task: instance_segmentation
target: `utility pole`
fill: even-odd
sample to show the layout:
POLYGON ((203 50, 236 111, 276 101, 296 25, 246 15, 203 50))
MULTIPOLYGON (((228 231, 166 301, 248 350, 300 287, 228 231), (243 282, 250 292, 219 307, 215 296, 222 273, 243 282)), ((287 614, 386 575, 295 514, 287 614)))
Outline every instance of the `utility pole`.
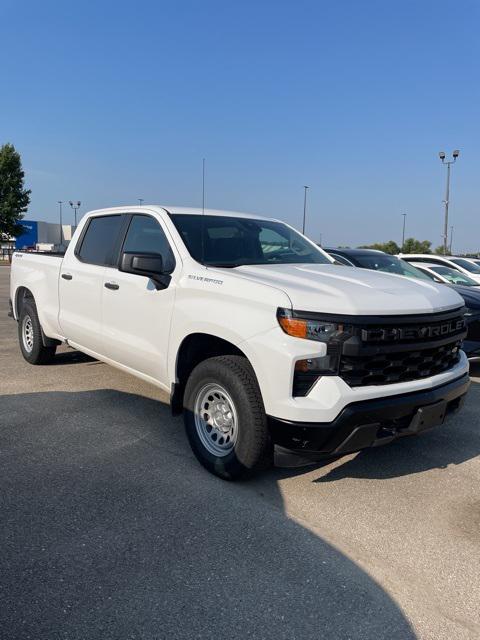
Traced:
POLYGON ((402 242, 401 249, 403 253, 403 251, 405 243, 405 237, 406 219, 407 215, 408 214, 405 213, 401 214, 403 217, 403 223, 402 242))
POLYGON ((70 206, 71 206, 74 211, 74 223, 75 229, 77 226, 77 211, 80 207, 81 206, 81 202, 79 201, 69 201, 70 206))
POLYGON ((450 183, 450 179, 451 165, 455 163, 459 155, 459 150, 454 150, 452 154, 453 160, 445 161, 446 155, 443 151, 439 152, 439 156, 443 164, 447 166, 447 171, 446 188, 444 204, 445 205, 444 222, 443 247, 444 245, 444 255, 448 255, 448 226, 449 204, 450 183))
POLYGON ((305 185, 304 188, 304 199, 303 216, 303 220, 302 233, 305 234, 306 213, 307 197, 307 191, 309 187, 305 185))
POLYGON ((59 210, 60 230, 60 246, 64 245, 63 244, 63 231, 62 212, 62 207, 63 201, 57 201, 59 205, 59 210))

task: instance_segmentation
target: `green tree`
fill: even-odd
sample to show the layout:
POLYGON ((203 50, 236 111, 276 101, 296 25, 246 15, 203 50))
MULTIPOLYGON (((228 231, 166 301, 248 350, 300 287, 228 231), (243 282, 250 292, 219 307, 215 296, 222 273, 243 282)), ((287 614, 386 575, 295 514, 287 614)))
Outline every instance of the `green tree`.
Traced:
POLYGON ((434 251, 435 254, 440 255, 444 255, 444 247, 445 246, 441 245, 437 247, 436 247, 434 251))
POLYGON ((22 168, 20 155, 12 144, 7 143, 0 147, 0 235, 13 236, 22 234, 22 226, 20 222, 29 205, 31 191, 24 188, 24 172, 22 168))
POLYGON ((370 245, 365 245, 358 248, 372 249, 379 250, 389 254, 395 255, 401 252, 400 248, 397 243, 392 240, 384 243, 377 243, 370 245))
POLYGON ((427 240, 421 241, 414 238, 407 238, 405 241, 402 252, 407 254, 411 254, 415 253, 420 254, 431 254, 431 242, 427 240))

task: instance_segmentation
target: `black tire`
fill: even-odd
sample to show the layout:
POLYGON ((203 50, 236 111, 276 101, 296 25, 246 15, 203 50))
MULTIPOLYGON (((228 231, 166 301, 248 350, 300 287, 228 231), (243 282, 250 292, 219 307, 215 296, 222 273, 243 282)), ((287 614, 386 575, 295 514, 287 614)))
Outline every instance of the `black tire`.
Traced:
POLYGON ((187 436, 195 456, 204 467, 214 474, 224 479, 232 480, 248 477, 269 467, 273 461, 273 446, 268 432, 267 419, 259 387, 253 369, 246 358, 239 356, 219 356, 205 360, 195 367, 187 382, 184 395, 184 419, 187 436), (211 384, 218 385, 224 389, 231 399, 236 417, 235 430, 235 442, 231 451, 223 455, 216 455, 209 450, 202 440, 197 427, 199 416, 195 420, 195 407, 201 396, 203 390, 211 384))
POLYGON ((18 325, 18 332, 20 348, 24 359, 31 364, 40 365, 49 363, 53 360, 56 350, 56 346, 44 346, 42 338, 42 331, 37 312, 36 307, 33 301, 25 301, 21 308, 18 325), (25 334, 26 327, 28 327, 28 340, 25 334))

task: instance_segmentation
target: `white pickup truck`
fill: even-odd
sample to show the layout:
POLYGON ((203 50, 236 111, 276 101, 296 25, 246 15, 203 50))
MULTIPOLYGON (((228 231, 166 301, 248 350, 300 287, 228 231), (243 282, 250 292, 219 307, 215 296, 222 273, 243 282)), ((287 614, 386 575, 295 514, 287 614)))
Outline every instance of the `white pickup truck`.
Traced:
POLYGON ((57 344, 64 343, 156 385, 170 394, 173 413, 183 412, 187 434, 195 455, 206 468, 225 479, 237 478, 262 469, 272 460, 273 444, 313 457, 338 455, 389 442, 401 436, 415 434, 443 422, 448 414, 459 408, 469 386, 468 361, 460 346, 465 335, 463 300, 451 289, 428 282, 337 265, 316 245, 281 221, 232 212, 157 206, 105 209, 85 215, 64 255, 15 252, 11 272, 11 313, 18 323, 20 349, 25 359, 32 364, 46 363, 54 357, 57 344))

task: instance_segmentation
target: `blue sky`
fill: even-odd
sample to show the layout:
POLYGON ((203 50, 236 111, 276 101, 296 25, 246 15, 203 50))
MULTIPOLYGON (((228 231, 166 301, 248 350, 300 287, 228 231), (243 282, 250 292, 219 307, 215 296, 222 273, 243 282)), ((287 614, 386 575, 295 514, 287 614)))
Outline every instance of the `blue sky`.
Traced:
POLYGON ((479 198, 480 164, 480 5, 475 1, 414 0, 276 1, 114 1, 80 2, 0 0, 2 75, 0 103, 0 142, 12 141, 21 153, 32 198, 28 218, 56 220, 56 200, 81 199, 83 210, 135 202, 141 197, 147 202, 201 205, 201 158, 207 158, 207 206, 271 214, 301 227, 304 183, 309 186, 307 233, 316 240, 322 232, 325 243, 353 245, 390 239, 401 240, 402 212, 407 213, 407 235, 430 239, 435 246, 441 243, 445 171, 438 158, 438 150, 462 150, 452 174, 451 213, 456 250, 480 250, 479 198))

